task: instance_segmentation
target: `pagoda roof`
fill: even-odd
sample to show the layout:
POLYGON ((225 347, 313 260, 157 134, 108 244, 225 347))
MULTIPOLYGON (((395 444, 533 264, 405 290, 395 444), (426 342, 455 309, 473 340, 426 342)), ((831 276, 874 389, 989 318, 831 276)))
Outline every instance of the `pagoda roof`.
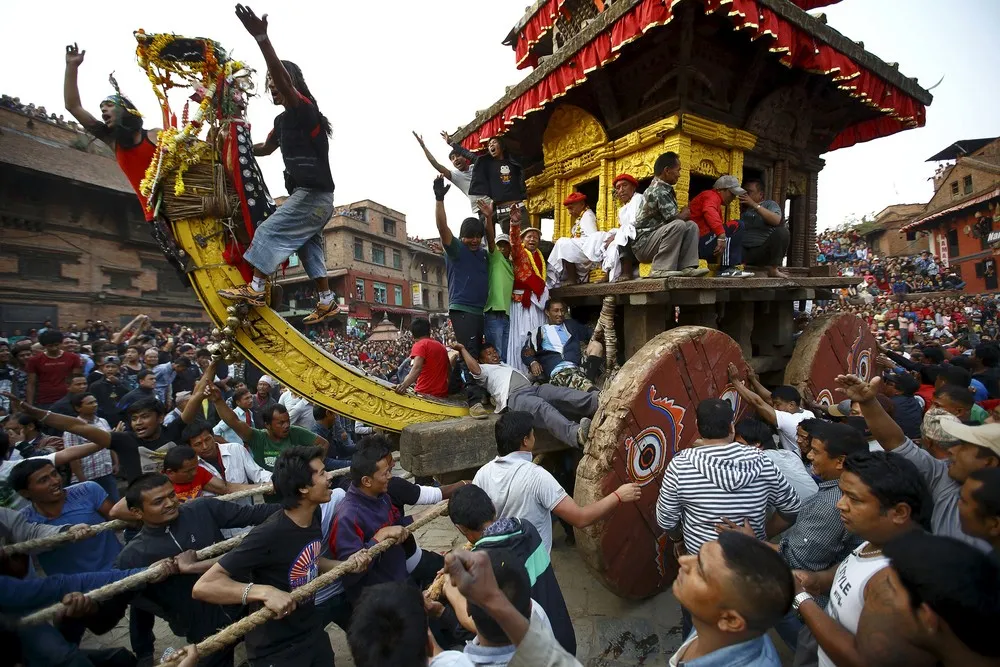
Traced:
MULTIPOLYGON (((764 39, 770 41, 769 48, 785 66, 828 76, 831 82, 848 95, 879 111, 879 116, 861 121, 841 131, 828 148, 832 150, 923 125, 926 119, 925 106, 933 100, 931 94, 896 69, 788 0, 674 0, 668 3, 661 0, 618 0, 597 16, 552 55, 544 58, 531 73, 455 135, 468 149, 477 150, 488 138, 504 133, 515 121, 543 108, 551 101, 586 81, 590 73, 615 60, 623 49, 653 29, 669 24, 674 19, 674 9, 681 3, 702 2, 705 14, 718 13, 731 20, 734 30, 747 30, 751 40, 764 39)), ((532 8, 536 17, 559 11, 565 0, 539 0, 532 8)))

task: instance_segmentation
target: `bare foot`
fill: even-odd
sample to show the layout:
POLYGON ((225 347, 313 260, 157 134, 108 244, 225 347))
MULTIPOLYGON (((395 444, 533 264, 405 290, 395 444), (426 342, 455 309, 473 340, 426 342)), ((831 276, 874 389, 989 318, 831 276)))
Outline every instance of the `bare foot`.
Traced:
POLYGON ((769 267, 767 273, 768 276, 774 278, 790 279, 790 275, 782 271, 776 267, 769 267))

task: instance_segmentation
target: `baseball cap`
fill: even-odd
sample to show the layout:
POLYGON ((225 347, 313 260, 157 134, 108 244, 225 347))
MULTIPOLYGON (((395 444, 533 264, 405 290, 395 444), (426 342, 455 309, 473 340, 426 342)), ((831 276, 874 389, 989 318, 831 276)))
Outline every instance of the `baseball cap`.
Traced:
POLYGON ((828 409, 828 413, 832 416, 841 418, 850 416, 851 406, 851 399, 846 399, 835 405, 831 405, 828 409))
POLYGON ((986 424, 975 426, 968 426, 957 421, 941 421, 941 428, 947 433, 962 442, 976 445, 990 450, 1000 458, 1000 424, 986 424))
POLYGON ((739 181, 735 176, 729 175, 722 175, 714 184, 713 189, 720 190, 728 190, 736 195, 741 195, 746 194, 746 190, 741 187, 739 181))
POLYGON ((497 235, 495 239, 495 243, 505 242, 509 244, 511 243, 509 235, 501 233, 502 234, 497 235))

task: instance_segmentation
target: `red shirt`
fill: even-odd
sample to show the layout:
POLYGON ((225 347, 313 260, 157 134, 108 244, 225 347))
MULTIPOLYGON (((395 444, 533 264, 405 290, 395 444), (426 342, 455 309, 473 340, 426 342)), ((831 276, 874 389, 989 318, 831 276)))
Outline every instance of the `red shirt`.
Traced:
POLYGON ((717 190, 704 190, 689 201, 691 219, 698 224, 699 236, 706 236, 712 234, 719 236, 725 236, 725 229, 722 211, 722 196, 717 190))
POLYGON ((446 348, 439 342, 430 338, 423 338, 415 342, 411 350, 411 358, 423 357, 424 363, 416 383, 415 388, 416 392, 444 398, 448 396, 448 382, 450 370, 450 365, 446 348))
POLYGON ((82 370, 82 357, 72 352, 62 351, 59 357, 51 358, 43 351, 31 357, 25 367, 28 373, 33 373, 37 376, 37 380, 34 401, 37 405, 49 405, 63 398, 67 393, 68 389, 66 380, 76 368, 82 370))
POLYGON ((203 487, 212 480, 213 475, 204 468, 199 466, 192 481, 185 484, 174 483, 174 487, 176 496, 179 501, 184 502, 201 496, 203 487))

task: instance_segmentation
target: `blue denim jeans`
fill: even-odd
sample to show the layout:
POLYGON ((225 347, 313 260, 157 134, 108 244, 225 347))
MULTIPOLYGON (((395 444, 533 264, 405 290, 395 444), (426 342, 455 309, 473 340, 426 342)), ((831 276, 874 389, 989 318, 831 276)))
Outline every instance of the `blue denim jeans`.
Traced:
POLYGON ((507 352, 510 330, 510 319, 508 314, 495 311, 489 311, 485 313, 484 334, 487 341, 495 347, 500 355, 502 362, 507 363, 507 352))
POLYGON ((292 254, 297 252, 304 270, 311 279, 326 277, 324 242, 322 232, 333 213, 333 193, 297 188, 280 207, 257 228, 251 245, 244 256, 247 262, 265 274, 272 274, 292 254))

